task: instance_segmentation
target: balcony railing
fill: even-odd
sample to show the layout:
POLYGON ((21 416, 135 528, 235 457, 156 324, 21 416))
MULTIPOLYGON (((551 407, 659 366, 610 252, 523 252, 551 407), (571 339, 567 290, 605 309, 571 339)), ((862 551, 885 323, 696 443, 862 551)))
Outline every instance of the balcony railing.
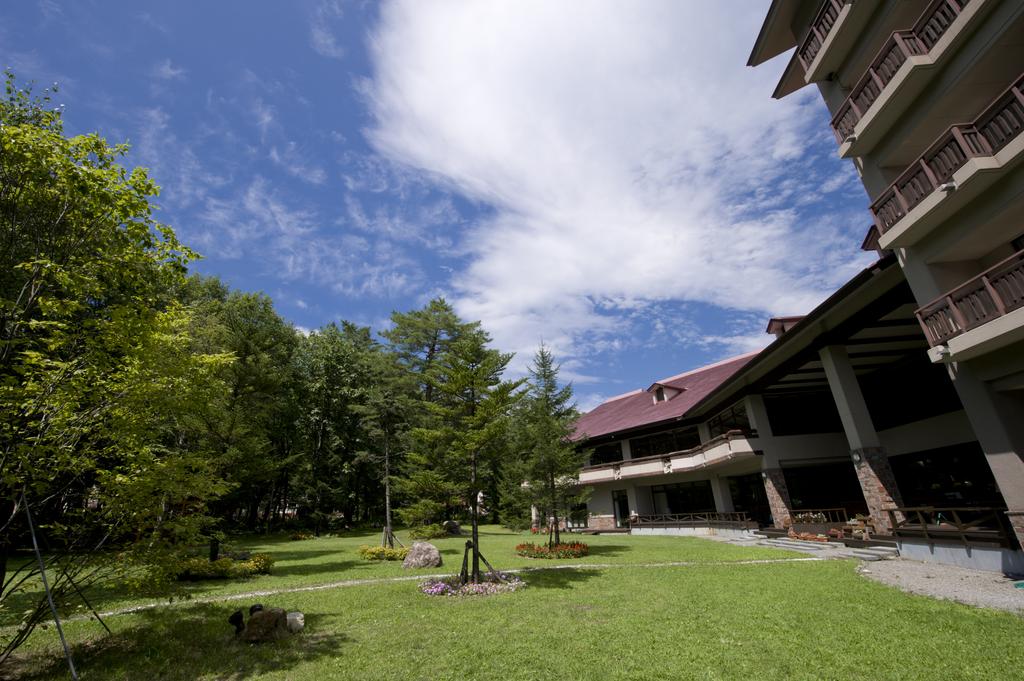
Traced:
POLYGON ((748 517, 746 512, 699 512, 697 513, 663 514, 637 515, 631 518, 630 524, 632 528, 701 527, 723 527, 735 526, 739 527, 756 526, 748 517))
POLYGON ((909 57, 928 53, 945 33, 970 0, 934 0, 911 29, 896 31, 886 42, 832 119, 832 127, 837 140, 841 143, 854 132, 855 127, 909 57))
POLYGON ((953 126, 945 133, 891 185, 873 202, 870 208, 879 231, 883 235, 923 200, 946 182, 971 158, 993 156, 1024 130, 1024 74, 1005 91, 972 123, 953 126))
POLYGON ((794 525, 803 524, 844 524, 848 522, 848 514, 846 508, 824 508, 820 509, 794 509, 790 511, 790 520, 794 525))
POLYGON ((989 545, 1004 547, 1012 547, 1012 541, 1006 527, 1005 509, 986 507, 973 508, 969 507, 949 508, 925 507, 901 508, 887 509, 892 527, 892 533, 895 537, 924 539, 929 542, 939 541, 965 544, 970 546, 989 545))
POLYGON ((844 4, 841 0, 825 0, 811 23, 809 31, 797 51, 799 61, 806 72, 819 52, 826 38, 832 29, 844 4))
POLYGON ((1024 249, 945 295, 919 309, 916 314, 930 345, 935 346, 993 319, 1024 306, 1024 249))

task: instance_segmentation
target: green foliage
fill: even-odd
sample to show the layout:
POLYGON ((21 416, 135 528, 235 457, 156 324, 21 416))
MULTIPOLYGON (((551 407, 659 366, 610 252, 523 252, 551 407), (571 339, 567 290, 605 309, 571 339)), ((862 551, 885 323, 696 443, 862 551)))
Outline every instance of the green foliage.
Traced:
POLYGON ((510 518, 521 520, 530 506, 536 507, 550 528, 549 545, 553 547, 560 543, 559 521, 567 517, 573 506, 585 502, 587 491, 579 487, 578 475, 588 456, 588 452, 578 449, 571 439, 578 414, 572 401, 572 384, 558 386, 558 368, 550 351, 543 344, 537 351, 530 369, 529 390, 515 411, 509 440, 516 456, 504 471, 503 502, 510 518))
POLYGON ((436 539, 450 536, 442 524, 428 524, 410 528, 408 533, 411 539, 424 540, 436 539))
POLYGON ((409 548, 403 547, 395 548, 380 546, 375 546, 361 545, 357 551, 359 555, 365 559, 370 560, 397 561, 404 560, 408 554, 409 548))
POLYGON ((487 347, 490 338, 483 330, 475 329, 463 334, 451 344, 448 350, 437 358, 428 380, 434 391, 434 401, 426 404, 432 417, 428 424, 411 432, 414 449, 408 458, 415 467, 403 482, 406 489, 418 492, 418 497, 449 507, 456 504, 469 509, 473 530, 472 582, 479 582, 479 548, 476 528, 478 523, 480 495, 494 477, 507 415, 519 396, 516 392, 521 382, 503 382, 500 377, 512 356, 487 347))
POLYGON ((256 553, 246 560, 237 560, 227 557, 221 557, 213 562, 203 557, 189 557, 181 559, 171 565, 171 570, 177 580, 184 581, 199 581, 213 579, 239 579, 270 574, 275 559, 267 553, 256 553))
POLYGON ((316 537, 311 533, 303 531, 298 531, 290 534, 289 537, 292 541, 302 541, 315 539, 316 537))

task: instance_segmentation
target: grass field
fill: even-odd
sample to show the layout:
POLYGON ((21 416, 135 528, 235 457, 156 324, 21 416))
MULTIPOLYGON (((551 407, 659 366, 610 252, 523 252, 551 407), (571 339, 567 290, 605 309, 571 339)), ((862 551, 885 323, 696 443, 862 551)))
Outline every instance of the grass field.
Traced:
MULTIPOLYGON (((609 566, 527 572, 528 588, 514 594, 464 599, 431 598, 418 593, 416 581, 385 582, 263 596, 239 601, 177 604, 106 618, 115 635, 107 637, 96 622, 77 621, 67 624, 82 679, 286 679, 290 680, 363 679, 1018 679, 1024 660, 1019 638, 1023 623, 1021 617, 908 595, 862 578, 851 561, 747 563, 741 561, 795 557, 772 549, 738 547, 699 538, 609 536, 590 537, 592 556, 572 563, 609 566), (277 644, 254 647, 235 642, 225 618, 251 601, 306 613, 307 631, 277 644), (643 567, 665 562, 687 562, 681 566, 643 567)), ((398 565, 363 562, 354 552, 360 543, 374 543, 369 535, 296 542, 273 540, 251 545, 279 556, 275 574, 242 582, 207 584, 190 588, 195 598, 216 598, 249 591, 285 589, 350 580, 408 576, 398 565)), ((66 679, 53 630, 35 636, 11 673, 26 679, 66 679)), ((480 544, 496 568, 537 567, 540 562, 516 557, 511 548, 528 537, 489 528, 480 544)), ((438 540, 448 569, 457 570, 463 539, 438 540)), ((137 595, 105 593, 104 609, 145 600, 137 595)))

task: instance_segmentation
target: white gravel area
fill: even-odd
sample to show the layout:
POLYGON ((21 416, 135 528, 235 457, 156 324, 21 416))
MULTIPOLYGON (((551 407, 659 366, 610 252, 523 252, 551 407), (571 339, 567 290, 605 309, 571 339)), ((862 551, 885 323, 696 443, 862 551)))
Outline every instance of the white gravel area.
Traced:
POLYGON ((999 573, 940 564, 901 559, 863 563, 857 571, 871 579, 909 592, 957 602, 974 606, 1000 609, 1024 615, 1024 588, 1014 588, 1015 581, 999 573))

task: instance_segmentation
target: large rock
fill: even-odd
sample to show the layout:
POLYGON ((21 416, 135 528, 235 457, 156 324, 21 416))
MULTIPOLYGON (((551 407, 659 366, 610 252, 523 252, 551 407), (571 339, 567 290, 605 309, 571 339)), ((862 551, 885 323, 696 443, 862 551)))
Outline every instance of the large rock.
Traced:
POLYGON ((257 643, 273 641, 289 636, 286 611, 277 607, 253 612, 241 634, 241 639, 247 642, 257 643))
POLYGON ((433 545, 428 542, 415 542, 412 546, 403 563, 403 568, 413 568, 440 567, 442 564, 442 559, 439 550, 433 545))
POLYGON ((287 615, 287 628, 292 633, 298 633, 304 629, 304 614, 300 612, 289 612, 287 615))
POLYGON ((452 520, 448 520, 441 524, 443 528, 448 535, 455 536, 461 536, 461 528, 458 522, 452 520))

